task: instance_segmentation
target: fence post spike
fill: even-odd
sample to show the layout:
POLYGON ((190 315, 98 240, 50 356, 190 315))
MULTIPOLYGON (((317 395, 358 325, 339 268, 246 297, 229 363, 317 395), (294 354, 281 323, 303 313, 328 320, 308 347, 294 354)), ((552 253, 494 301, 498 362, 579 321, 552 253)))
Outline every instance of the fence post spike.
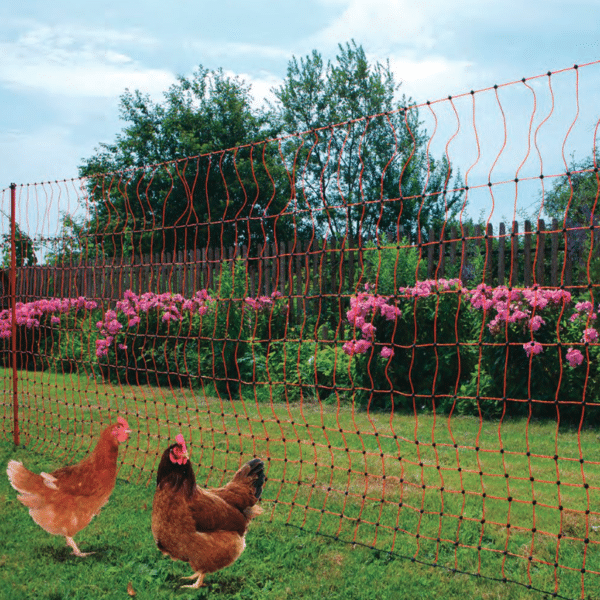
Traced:
POLYGON ((16 210, 16 184, 12 183, 10 186, 11 194, 11 252, 10 275, 11 326, 11 353, 12 375, 13 401, 13 440, 16 447, 20 444, 19 414, 18 407, 18 387, 17 364, 17 349, 16 336, 17 332, 16 315, 16 210))

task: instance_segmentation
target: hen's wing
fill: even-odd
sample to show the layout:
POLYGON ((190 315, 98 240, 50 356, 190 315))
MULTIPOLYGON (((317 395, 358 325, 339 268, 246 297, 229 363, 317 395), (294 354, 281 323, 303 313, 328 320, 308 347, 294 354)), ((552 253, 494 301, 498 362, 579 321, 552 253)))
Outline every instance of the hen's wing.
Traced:
POLYGON ((116 466, 112 468, 100 468, 96 465, 89 464, 87 460, 75 465, 63 467, 52 472, 50 476, 54 478, 54 482, 58 490, 66 494, 74 496, 90 497, 97 496, 112 490, 116 482, 116 466))
POLYGON ((237 507, 229 503, 211 490, 204 490, 197 487, 192 497, 188 502, 191 515, 194 521, 196 532, 206 533, 219 530, 236 532, 244 536, 249 520, 239 507, 237 507))

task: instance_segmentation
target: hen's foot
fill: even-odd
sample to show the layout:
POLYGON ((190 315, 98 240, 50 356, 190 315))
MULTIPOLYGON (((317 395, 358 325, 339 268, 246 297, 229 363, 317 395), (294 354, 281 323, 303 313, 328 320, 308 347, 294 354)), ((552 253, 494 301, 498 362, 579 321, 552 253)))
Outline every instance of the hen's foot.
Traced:
POLYGON ((195 583, 191 585, 184 585, 180 587, 184 588, 190 588, 197 589, 206 585, 203 583, 204 575, 205 574, 197 572, 190 576, 181 577, 184 579, 197 579, 195 583))
POLYGON ((69 546, 73 549, 73 554, 76 556, 81 557, 85 557, 95 553, 91 552, 85 553, 80 551, 76 543, 73 538, 69 537, 66 537, 66 541, 69 546))

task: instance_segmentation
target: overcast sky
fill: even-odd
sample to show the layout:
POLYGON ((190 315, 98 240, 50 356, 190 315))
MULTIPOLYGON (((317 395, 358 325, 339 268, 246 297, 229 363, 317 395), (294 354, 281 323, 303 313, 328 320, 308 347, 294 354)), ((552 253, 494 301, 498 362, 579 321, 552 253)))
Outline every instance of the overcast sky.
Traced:
MULTIPOLYGON (((185 0, 175 3, 153 0, 142 2, 107 0, 100 3, 67 0, 0 2, 0 167, 0 186, 76 178, 82 158, 90 156, 99 142, 111 142, 121 127, 118 109, 120 95, 126 88, 142 90, 159 99, 178 74, 190 75, 198 64, 239 74, 251 82, 254 95, 260 99, 282 80, 291 56, 304 56, 317 48, 325 58, 334 58, 338 44, 353 39, 363 46, 371 60, 389 60, 403 92, 418 102, 438 99, 600 59, 600 0, 573 2, 564 0, 305 0, 301 2, 258 0, 252 2, 185 0)), ((594 124, 600 112, 591 98, 599 98, 600 67, 594 66, 584 73, 581 99, 586 119, 574 150, 582 157, 590 151, 594 124)), ((568 97, 574 97, 572 73, 563 83, 568 97)), ((472 159, 465 159, 463 174, 472 159)), ((480 112, 486 108, 482 98, 480 112)))

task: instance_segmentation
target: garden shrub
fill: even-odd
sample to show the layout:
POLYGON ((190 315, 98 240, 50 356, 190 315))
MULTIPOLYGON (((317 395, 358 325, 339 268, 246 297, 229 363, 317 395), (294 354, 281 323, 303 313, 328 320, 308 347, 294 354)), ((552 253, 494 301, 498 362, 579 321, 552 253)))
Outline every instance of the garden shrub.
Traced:
MULTIPOLYGON (((17 302, 15 307, 17 340, 17 369, 44 370, 50 368, 62 372, 70 372, 77 369, 82 362, 90 366, 94 359, 94 353, 90 351, 90 339, 93 343, 96 334, 91 325, 90 314, 97 306, 96 302, 81 297, 70 299, 51 298, 25 303, 17 302)), ((3 366, 10 367, 9 360, 12 345, 10 341, 12 333, 12 310, 7 309, 0 311, 0 337, 2 345, 3 366)))
MULTIPOLYGON (((17 306, 20 368, 51 369, 62 373, 83 369, 124 383, 199 387, 252 400, 341 402, 374 409, 435 407, 436 411, 496 417, 501 415, 529 415, 565 419, 579 419, 584 405, 598 402, 596 391, 600 383, 597 308, 584 294, 576 298, 563 289, 492 287, 482 284, 469 291, 458 279, 421 281, 385 295, 369 284, 349 299, 343 326, 332 333, 308 316, 300 327, 290 324, 287 298, 276 292, 269 296, 247 297, 244 264, 240 260, 233 269, 222 272, 216 291, 200 290, 189 300, 178 294, 138 294, 128 291, 113 309, 104 311, 84 298, 42 300, 17 306)), ((0 336, 6 367, 12 329, 11 312, 0 311, 0 336)), ((387 257, 378 266, 392 264, 387 257)))

